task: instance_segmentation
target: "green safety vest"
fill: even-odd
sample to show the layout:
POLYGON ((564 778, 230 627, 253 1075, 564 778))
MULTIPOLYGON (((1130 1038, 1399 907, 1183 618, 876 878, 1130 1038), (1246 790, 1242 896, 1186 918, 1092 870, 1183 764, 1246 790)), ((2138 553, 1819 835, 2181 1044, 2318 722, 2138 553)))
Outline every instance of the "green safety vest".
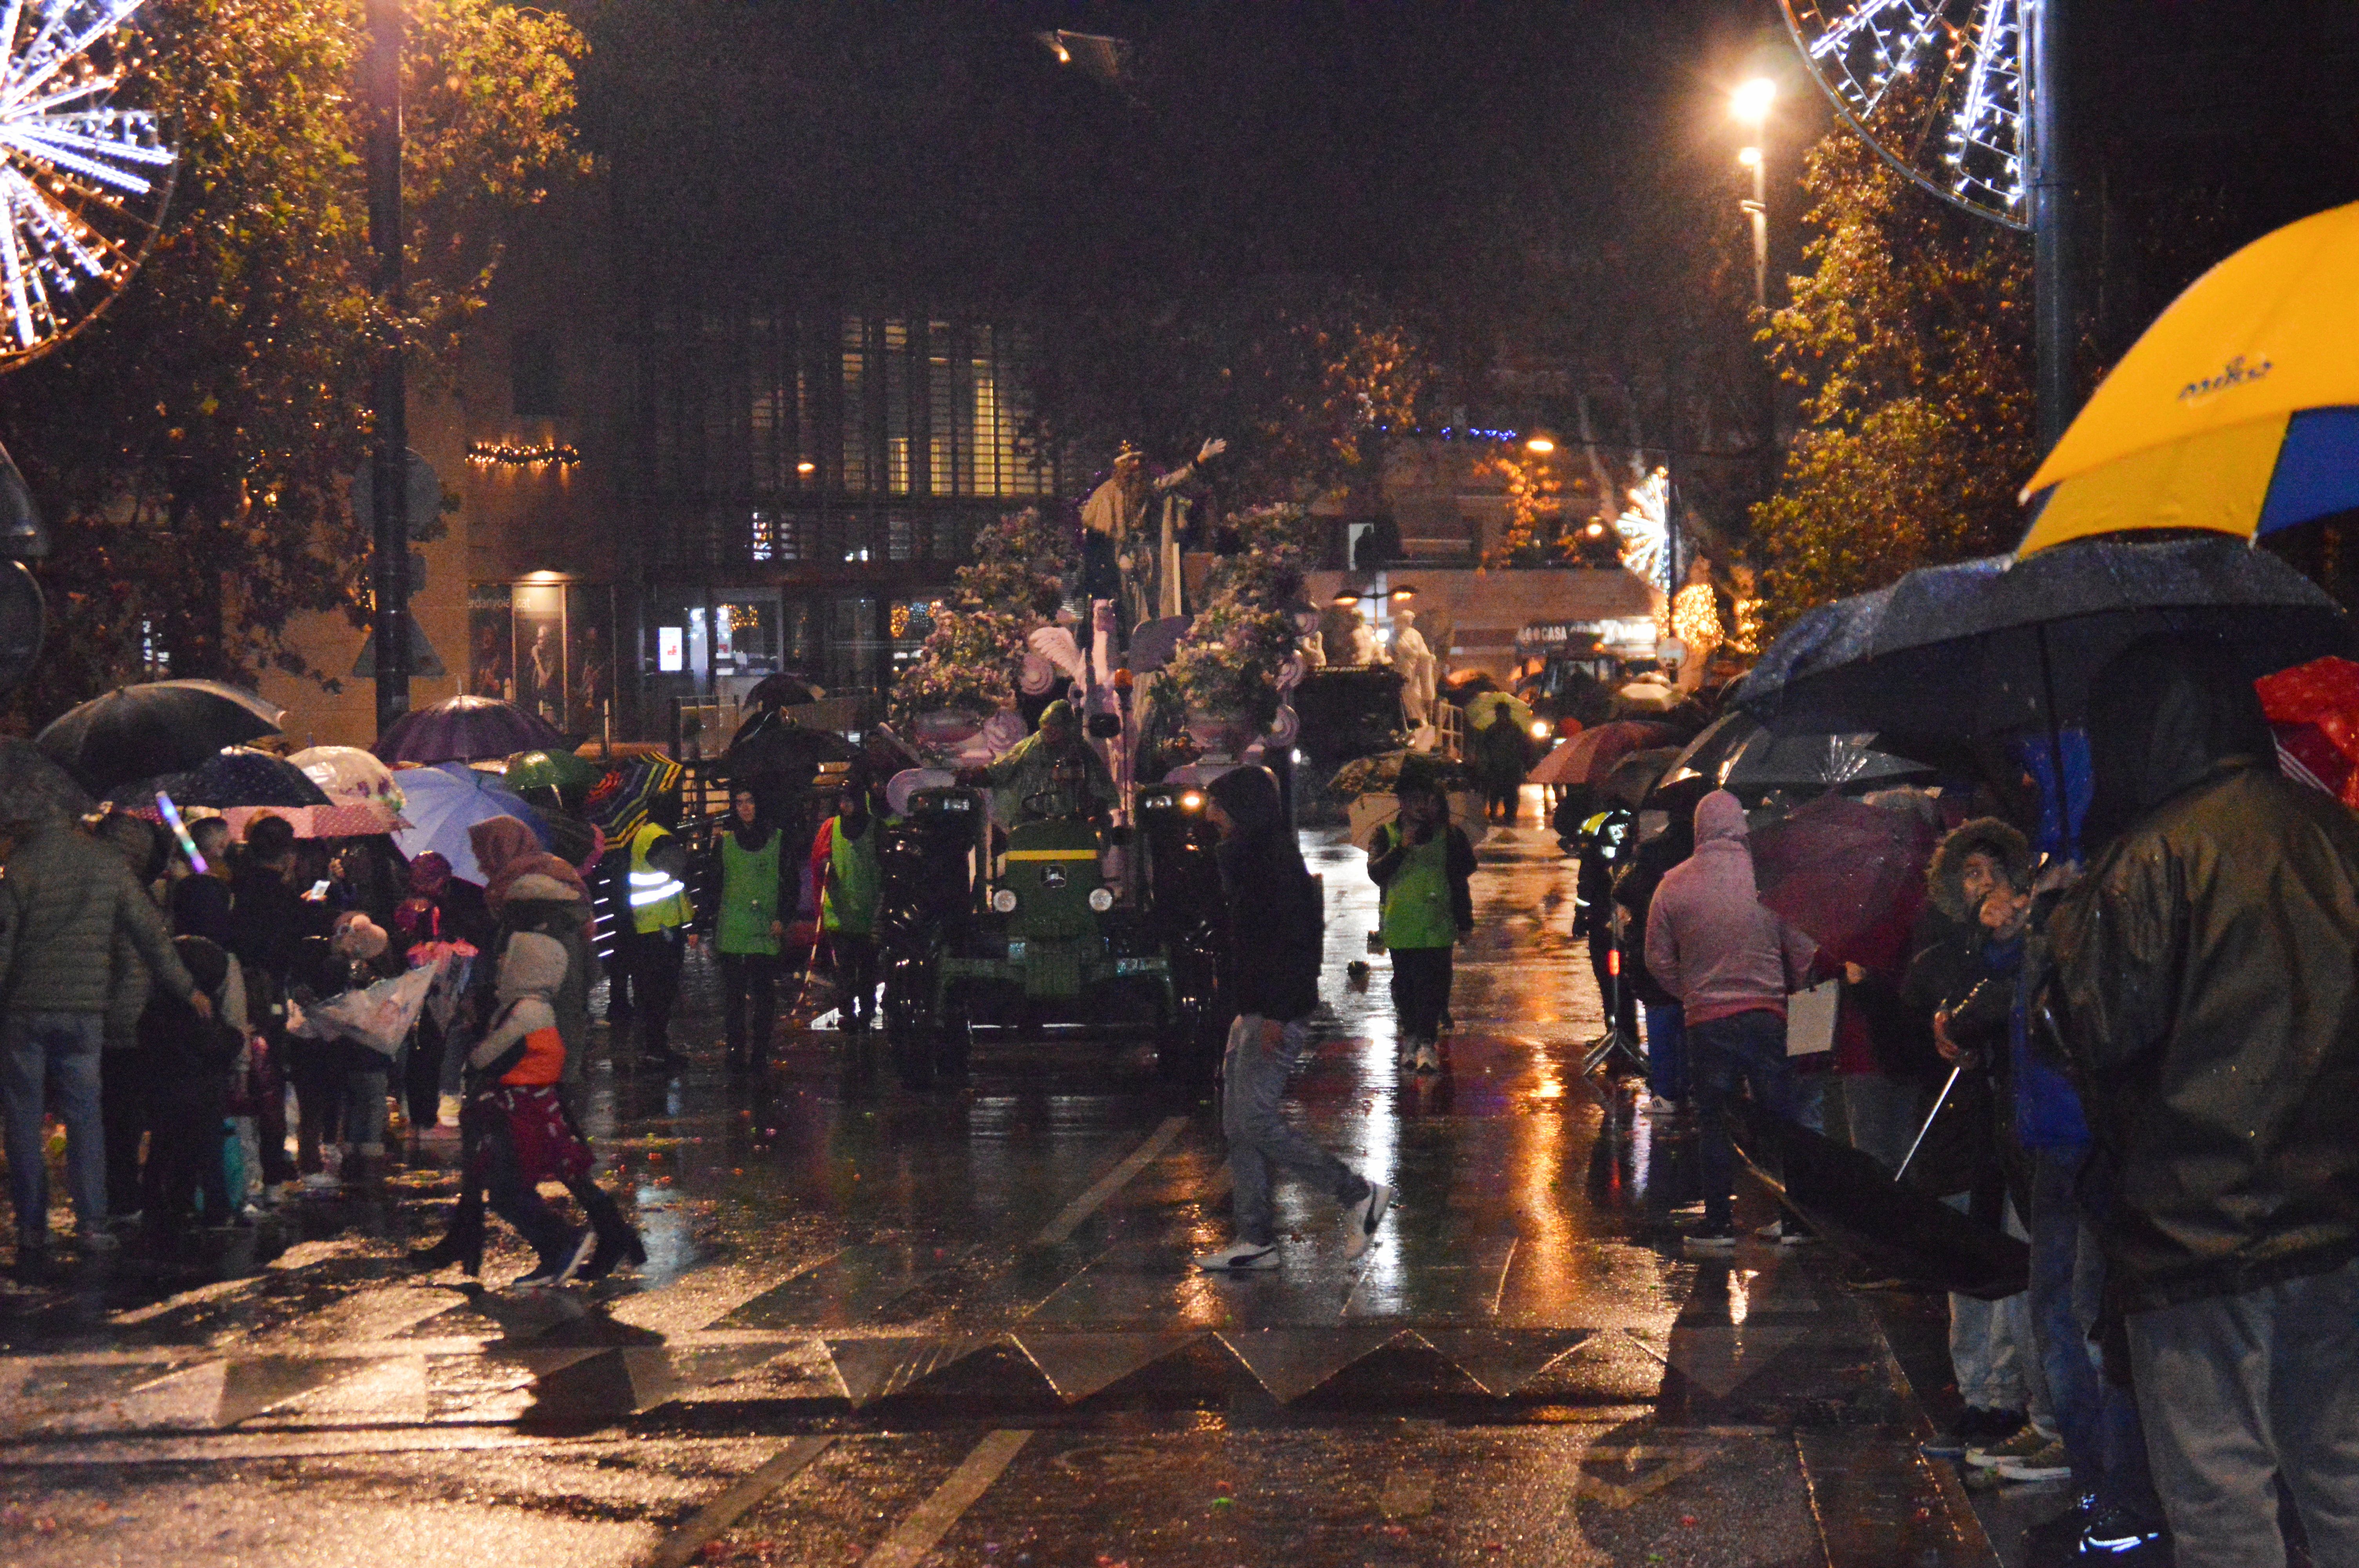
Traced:
POLYGON ((722 883, 715 936, 719 952, 777 956, 780 945, 771 927, 780 917, 778 907, 782 835, 773 830, 762 850, 750 852, 740 848, 735 833, 724 831, 721 837, 722 883))
MULTIPOLYGON (((1428 949, 1452 946, 1457 935, 1448 876, 1448 833, 1445 827, 1425 845, 1409 847, 1383 893, 1379 928, 1387 949, 1428 949)), ((1379 831, 1378 853, 1388 853, 1404 837, 1397 826, 1388 824, 1379 831)))
POLYGON ((822 894, 822 926, 827 930, 864 935, 874 933, 881 890, 881 867, 876 849, 879 833, 878 822, 872 816, 868 829, 855 841, 841 832, 837 818, 829 818, 830 862, 832 873, 822 894))
POLYGON ((687 925, 692 916, 685 885, 674 876, 652 867, 647 855, 658 840, 670 836, 667 830, 652 823, 643 824, 631 838, 626 892, 635 931, 643 935, 687 925))

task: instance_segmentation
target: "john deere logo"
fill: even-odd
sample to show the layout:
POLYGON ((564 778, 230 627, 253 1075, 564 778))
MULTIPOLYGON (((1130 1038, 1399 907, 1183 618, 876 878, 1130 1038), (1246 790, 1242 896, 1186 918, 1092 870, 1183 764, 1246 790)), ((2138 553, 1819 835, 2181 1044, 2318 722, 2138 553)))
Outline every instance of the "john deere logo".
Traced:
POLYGON ((2264 380, 2273 369, 2273 363, 2265 357, 2255 361, 2239 354, 2233 358, 2214 375, 2188 384, 2177 396, 2183 403, 2196 402, 2230 388, 2264 380))

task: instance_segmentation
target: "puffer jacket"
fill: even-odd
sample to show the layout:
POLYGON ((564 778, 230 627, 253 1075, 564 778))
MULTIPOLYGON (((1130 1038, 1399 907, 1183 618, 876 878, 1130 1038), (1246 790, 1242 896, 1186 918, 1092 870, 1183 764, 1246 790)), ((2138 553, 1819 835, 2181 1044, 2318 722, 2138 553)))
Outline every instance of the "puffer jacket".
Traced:
POLYGON ((2359 816, 2328 795, 2279 776, 2250 686, 2231 680, 2204 648, 2162 648, 2098 675, 2090 714, 2100 828, 2116 836, 2048 918, 2046 1007, 2077 1072, 2097 1146, 2092 1167, 2114 1302, 2124 1312, 2238 1292, 2341 1267, 2359 1252, 2359 816))
POLYGON ((174 951, 160 912, 114 848, 101 845, 61 816, 45 818, 15 848, 0 878, 0 1007, 12 1013, 51 1012, 105 1015, 116 979, 112 957, 118 933, 126 938, 154 984, 184 1000, 195 990, 193 982, 174 951))
POLYGON ((1809 938, 1758 902, 1744 808, 1734 794, 1718 790, 1704 796, 1694 811, 1696 851, 1664 877, 1647 914, 1645 964, 1664 989, 1680 999, 1688 1028, 1756 1010, 1785 1016, 1786 996, 1807 979, 1816 950, 1809 938))

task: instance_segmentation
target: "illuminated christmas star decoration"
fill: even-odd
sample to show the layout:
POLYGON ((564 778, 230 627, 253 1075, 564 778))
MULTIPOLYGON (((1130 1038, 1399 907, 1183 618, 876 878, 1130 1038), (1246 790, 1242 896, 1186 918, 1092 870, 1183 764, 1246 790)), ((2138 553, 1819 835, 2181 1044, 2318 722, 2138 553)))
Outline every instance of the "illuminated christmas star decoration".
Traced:
POLYGON ((2027 227, 2024 180, 2023 0, 1783 0, 1787 18, 1807 62, 1846 120, 1892 165, 1910 178, 1964 208, 2017 228, 2027 227))
POLYGON ((113 97, 139 66, 135 38, 125 26, 144 0, 0 0, 0 43, 7 51, 0 71, 0 370, 39 353, 72 333, 103 308, 136 269, 161 218, 178 158, 152 112, 114 106, 113 97))
POLYGON ((1668 592, 1669 586, 1669 564, 1668 556, 1669 489, 1667 468, 1658 468, 1627 492, 1629 506, 1614 523, 1625 541, 1624 566, 1668 592))

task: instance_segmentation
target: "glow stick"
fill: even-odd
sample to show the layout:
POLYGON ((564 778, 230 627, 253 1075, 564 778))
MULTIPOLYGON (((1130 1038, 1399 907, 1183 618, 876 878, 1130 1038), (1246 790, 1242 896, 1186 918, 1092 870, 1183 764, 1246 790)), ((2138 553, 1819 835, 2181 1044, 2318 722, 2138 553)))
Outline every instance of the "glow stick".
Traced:
POLYGON ((198 873, 206 874, 210 869, 205 859, 200 852, 176 806, 167 794, 158 792, 156 797, 162 816, 174 834, 181 849, 198 873))

